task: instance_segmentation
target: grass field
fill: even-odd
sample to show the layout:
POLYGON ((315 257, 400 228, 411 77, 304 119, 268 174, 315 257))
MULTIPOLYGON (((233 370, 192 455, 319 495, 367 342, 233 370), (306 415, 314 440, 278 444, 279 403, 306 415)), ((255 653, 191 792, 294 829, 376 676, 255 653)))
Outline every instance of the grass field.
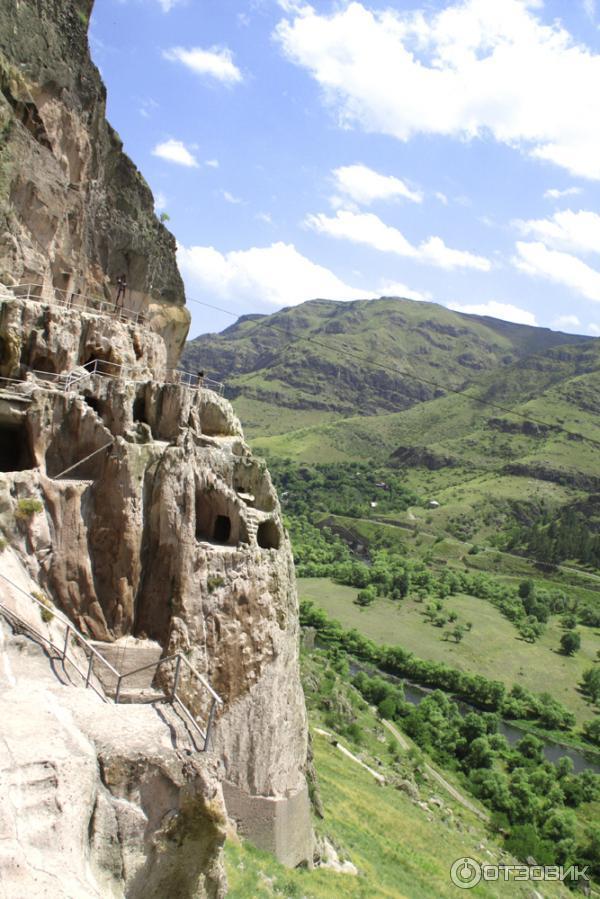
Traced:
POLYGON ((581 627, 582 648, 574 657, 567 657, 557 652, 562 631, 556 619, 551 620, 539 642, 528 644, 520 638, 514 626, 487 601, 464 595, 450 596, 445 601, 445 608, 458 614, 458 622, 472 621, 473 627, 460 644, 443 640, 443 629, 432 626, 423 616, 423 605, 407 599, 399 603, 380 598, 370 607, 363 609, 354 604, 357 589, 336 584, 326 578, 307 578, 299 580, 300 599, 309 599, 348 628, 355 628, 378 644, 400 645, 423 659, 442 662, 464 671, 502 681, 508 686, 518 683, 535 692, 549 692, 575 714, 578 724, 593 717, 594 710, 577 690, 583 671, 595 663, 596 654, 600 647, 600 633, 590 628, 581 627))
MULTIPOLYGON (((366 771, 345 757, 322 736, 314 735, 314 748, 321 792, 325 808, 325 819, 317 826, 338 848, 341 858, 349 858, 359 870, 359 876, 342 875, 326 869, 290 871, 277 864, 272 857, 245 844, 229 840, 225 846, 230 899, 249 899, 277 896, 313 899, 429 899, 436 897, 456 897, 459 891, 451 883, 449 873, 452 862, 466 854, 490 863, 498 863, 499 851, 490 842, 481 824, 466 812, 459 816, 464 822, 460 830, 443 822, 440 816, 427 815, 403 794, 392 787, 380 787, 366 771), (483 852, 478 848, 483 842, 487 849, 483 852)), ((475 897, 528 897, 532 895, 527 883, 481 884, 469 892, 475 897)), ((547 884, 543 889, 546 896, 568 896, 568 891, 560 886, 547 884)))

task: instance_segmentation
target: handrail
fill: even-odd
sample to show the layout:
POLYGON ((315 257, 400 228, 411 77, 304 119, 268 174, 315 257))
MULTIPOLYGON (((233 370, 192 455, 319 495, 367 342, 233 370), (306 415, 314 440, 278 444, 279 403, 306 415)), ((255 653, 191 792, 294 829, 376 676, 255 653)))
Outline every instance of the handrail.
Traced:
POLYGON ((182 653, 178 652, 172 655, 164 657, 158 660, 119 675, 116 687, 115 700, 117 704, 120 696, 122 683, 126 678, 150 669, 155 668, 157 672, 162 665, 169 662, 175 661, 176 665, 173 686, 170 692, 170 700, 179 704, 204 741, 204 751, 208 749, 214 716, 218 705, 223 705, 223 701, 203 677, 182 653), (177 692, 180 675, 180 667, 183 660, 192 673, 200 680, 202 684, 209 692, 212 698, 207 725, 206 733, 201 729, 190 711, 180 698, 177 692))
POLYGON ((109 447, 113 446, 114 442, 112 439, 111 441, 107 443, 101 447, 95 450, 87 456, 77 462, 58 474, 52 477, 53 480, 58 480, 64 476, 64 475, 78 467, 88 460, 109 447))
POLYGON ((144 312, 130 309, 109 300, 104 297, 88 295, 73 291, 69 291, 59 288, 37 284, 20 284, 7 287, 17 298, 32 302, 37 302, 50 305, 56 305, 66 308, 82 309, 97 314, 113 317, 120 321, 133 323, 149 328, 149 318, 144 312))
MULTIPOLYGON (((0 609, 9 619, 26 629, 53 649, 59 654, 63 663, 68 662, 86 682, 86 687, 90 686, 99 697, 105 702, 107 701, 105 695, 94 684, 89 677, 90 672, 88 667, 88 674, 82 671, 78 665, 66 651, 65 647, 60 647, 52 640, 32 626, 32 625, 8 607, 0 600, 0 609)), ((65 646, 68 644, 69 629, 66 630, 65 646)), ((109 664, 106 659, 101 659, 105 664, 109 664)))
POLYGON ((115 704, 118 704, 123 680, 130 676, 154 667, 158 669, 165 662, 176 661, 174 683, 169 696, 170 703, 177 702, 204 742, 203 751, 207 751, 209 747, 210 737, 217 706, 223 705, 223 701, 206 680, 181 652, 165 657, 134 670, 122 673, 117 670, 70 621, 58 610, 48 606, 14 582, 11 578, 0 572, 0 577, 14 588, 55 618, 65 627, 65 636, 63 646, 59 647, 48 637, 40 632, 0 600, 0 610, 29 630, 59 653, 63 662, 69 662, 85 682, 85 687, 91 687, 103 701, 107 701, 106 695, 98 690, 92 680, 94 659, 98 659, 111 673, 116 679, 115 704), (177 693, 180 669, 182 660, 209 692, 212 698, 208 716, 206 732, 201 729, 191 712, 183 702, 177 693), (83 672, 68 652, 69 639, 73 635, 89 652, 87 672, 83 672))

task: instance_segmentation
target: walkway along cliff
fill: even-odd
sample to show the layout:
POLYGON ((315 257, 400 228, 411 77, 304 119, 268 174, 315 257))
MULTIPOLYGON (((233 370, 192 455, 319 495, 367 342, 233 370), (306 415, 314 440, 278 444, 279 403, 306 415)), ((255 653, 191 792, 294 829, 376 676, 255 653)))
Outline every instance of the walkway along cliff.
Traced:
MULTIPOLYGON (((181 725, 163 723, 160 707, 108 706, 80 685, 58 686, 40 648, 34 664, 23 666, 23 641, 4 620, 4 650, 13 661, 12 690, 41 683, 75 718, 84 740, 95 746, 103 790, 110 792, 118 825, 109 840, 120 862, 88 844, 101 876, 85 895, 102 895, 102 877, 109 878, 114 895, 159 896, 169 882, 172 896, 220 895, 225 886, 218 868, 223 834, 222 801, 241 832, 291 866, 312 858, 312 837, 306 781, 307 721, 298 668, 298 616, 293 561, 276 494, 264 463, 253 457, 230 405, 209 380, 202 385, 175 367, 189 322, 171 236, 154 216, 151 194, 104 119, 104 89, 88 54, 85 27, 92 6, 89 1, 19 0, 0 11, 0 279, 6 287, 0 292, 0 526, 6 546, 0 554, 0 568, 27 591, 39 590, 49 606, 48 621, 36 611, 38 626, 50 628, 55 607, 112 659, 134 668, 135 660, 183 654, 223 700, 215 717, 210 749, 204 754, 180 747, 181 725), (162 816, 170 816, 169 835, 189 813, 190 795, 196 796, 202 827, 193 865, 184 858, 178 878, 177 839, 162 856, 149 834, 165 833, 155 820, 153 792, 140 792, 153 750, 127 744, 135 720, 143 732, 166 730, 179 773, 168 777, 178 787, 170 805, 156 782, 162 816), (117 782, 137 795, 138 828, 123 825, 117 782), (101 747, 121 730, 120 773, 112 779, 101 747), (114 309, 114 281, 124 271, 129 285, 122 309, 114 309), (103 720, 111 737, 97 735, 103 720), (95 715, 88 706, 96 701, 102 710, 95 715)), ((210 697, 189 674, 178 674, 177 690, 199 721, 206 716, 210 697)), ((10 794, 12 768, 19 767, 20 739, 37 727, 30 719, 25 729, 6 733, 14 755, 0 759, 0 779, 10 794)), ((33 835, 19 871, 35 885, 45 859, 33 835)), ((168 693, 176 673, 173 664, 160 666, 153 683, 168 693)), ((97 802, 81 806, 81 829, 92 836, 97 802)), ((47 795, 62 794, 64 773, 58 765, 47 795)), ((10 605, 28 603, 0 583, 0 598, 10 605)), ((29 714, 48 715, 41 693, 29 714)), ((58 729, 51 740, 68 756, 58 729)), ((48 848, 48 871, 56 865, 48 848)), ((26 768, 43 761, 26 758, 26 768)), ((0 871, 8 858, 0 852, 0 871)))

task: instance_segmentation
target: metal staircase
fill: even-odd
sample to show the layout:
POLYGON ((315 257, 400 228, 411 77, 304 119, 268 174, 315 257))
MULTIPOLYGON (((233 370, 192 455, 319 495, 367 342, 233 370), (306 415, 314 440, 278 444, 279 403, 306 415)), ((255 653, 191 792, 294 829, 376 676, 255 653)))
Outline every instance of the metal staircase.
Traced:
POLYGON ((192 729, 199 735, 202 742, 202 751, 209 750, 211 734, 217 709, 223 705, 223 701, 206 680, 194 667, 181 652, 158 659, 156 649, 143 658, 151 660, 122 672, 106 658, 106 647, 116 644, 104 644, 88 640, 63 614, 26 591, 1 572, 0 578, 43 610, 44 616, 59 625, 62 631, 59 645, 50 637, 35 628, 12 608, 4 595, 0 592, 0 612, 12 626, 51 649, 63 666, 69 665, 84 681, 86 689, 90 688, 105 702, 167 702, 174 706, 192 729), (204 728, 200 726, 195 716, 178 693, 184 671, 191 680, 195 679, 202 690, 208 693, 208 713, 204 728), (160 687, 154 688, 156 673, 163 665, 169 665, 173 671, 173 682, 168 691, 160 687), (80 668, 80 660, 72 653, 75 645, 82 651, 86 661, 84 669, 80 668))

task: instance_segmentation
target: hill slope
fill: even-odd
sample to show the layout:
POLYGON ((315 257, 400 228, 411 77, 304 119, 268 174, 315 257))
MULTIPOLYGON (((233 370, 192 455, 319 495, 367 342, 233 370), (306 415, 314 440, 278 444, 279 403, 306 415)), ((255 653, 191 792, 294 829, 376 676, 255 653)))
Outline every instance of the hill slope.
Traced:
POLYGON ((290 430, 353 415, 372 415, 406 409, 441 395, 440 383, 449 388, 462 388, 490 372, 503 371, 533 353, 543 353, 566 344, 585 346, 592 338, 576 337, 558 332, 453 312, 436 304, 389 298, 342 303, 317 299, 267 316, 245 316, 220 334, 203 335, 188 343, 182 360, 186 369, 207 369, 226 382, 250 436, 283 433, 290 430))

